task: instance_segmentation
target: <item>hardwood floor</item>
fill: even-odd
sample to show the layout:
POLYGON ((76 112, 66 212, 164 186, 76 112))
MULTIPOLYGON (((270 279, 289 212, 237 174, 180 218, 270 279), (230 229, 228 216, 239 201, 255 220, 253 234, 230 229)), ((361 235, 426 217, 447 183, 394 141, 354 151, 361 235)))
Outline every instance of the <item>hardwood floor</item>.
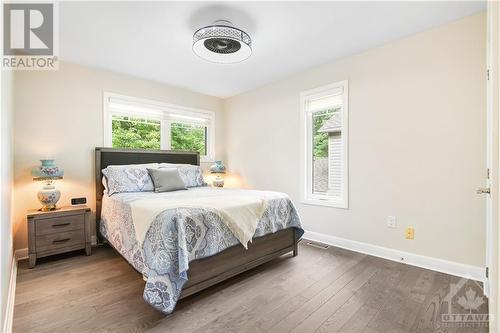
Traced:
POLYGON ((14 332, 82 332, 86 331, 157 332, 399 332, 488 332, 484 322, 451 322, 446 319, 458 318, 457 314, 484 314, 488 312, 486 298, 482 296, 482 285, 473 281, 332 247, 325 250, 312 247, 302 242, 299 247, 299 257, 282 257, 179 302, 173 314, 166 316, 156 311, 142 300, 144 282, 141 276, 109 247, 95 248, 92 256, 70 255, 59 256, 58 260, 47 258, 30 271, 27 261, 19 261, 13 328, 14 332))

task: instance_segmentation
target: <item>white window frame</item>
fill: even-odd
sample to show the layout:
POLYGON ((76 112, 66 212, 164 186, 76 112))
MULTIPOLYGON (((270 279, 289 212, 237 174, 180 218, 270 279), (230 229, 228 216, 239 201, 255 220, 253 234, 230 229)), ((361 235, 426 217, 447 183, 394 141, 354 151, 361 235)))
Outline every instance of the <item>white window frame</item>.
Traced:
POLYGON ((184 122, 188 124, 205 124, 207 128, 206 141, 206 155, 200 155, 200 162, 213 162, 215 149, 215 112, 201 109, 187 107, 141 98, 124 95, 108 92, 103 92, 103 113, 104 147, 112 147, 112 120, 113 116, 127 116, 142 117, 154 120, 160 120, 161 124, 161 135, 160 150, 171 150, 170 138, 170 130, 171 122, 184 122), (113 108, 110 104, 114 99, 124 104, 130 105, 130 110, 120 110, 113 108), (140 111, 133 109, 135 108, 140 109, 140 111))
POLYGON ((348 124, 349 107, 348 106, 348 80, 342 81, 320 87, 302 92, 300 96, 301 144, 301 156, 303 162, 301 166, 301 183, 302 203, 307 204, 333 207, 347 209, 349 201, 348 190, 349 186, 348 171, 348 143, 349 139, 348 124), (342 96, 343 104, 341 117, 342 121, 341 135, 342 139, 342 167, 341 171, 342 179, 342 185, 340 198, 324 194, 313 193, 313 155, 312 118, 313 112, 308 110, 308 105, 310 101, 335 94, 340 88, 343 89, 342 96))

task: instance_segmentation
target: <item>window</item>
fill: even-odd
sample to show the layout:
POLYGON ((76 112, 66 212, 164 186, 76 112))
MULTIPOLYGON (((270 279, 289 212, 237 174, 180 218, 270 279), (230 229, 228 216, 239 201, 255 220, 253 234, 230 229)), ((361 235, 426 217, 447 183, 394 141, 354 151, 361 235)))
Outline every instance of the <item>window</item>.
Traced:
POLYGON ((199 151, 202 161, 212 161, 214 148, 214 113, 209 111, 188 108, 152 101, 109 93, 104 93, 104 128, 105 146, 120 148, 159 149, 187 151, 199 151))
POLYGON ((348 169, 347 150, 348 128, 348 82, 344 81, 304 92, 301 95, 302 138, 303 142, 302 156, 304 163, 302 170, 303 188, 303 199, 304 203, 323 205, 341 208, 348 208, 348 169))
POLYGON ((151 120, 124 116, 112 115, 112 147, 129 148, 160 149, 161 145, 161 122, 158 120, 151 120))
POLYGON ((199 151, 202 156, 206 155, 207 137, 207 127, 203 125, 195 124, 189 124, 177 122, 171 122, 171 149, 174 150, 199 151))

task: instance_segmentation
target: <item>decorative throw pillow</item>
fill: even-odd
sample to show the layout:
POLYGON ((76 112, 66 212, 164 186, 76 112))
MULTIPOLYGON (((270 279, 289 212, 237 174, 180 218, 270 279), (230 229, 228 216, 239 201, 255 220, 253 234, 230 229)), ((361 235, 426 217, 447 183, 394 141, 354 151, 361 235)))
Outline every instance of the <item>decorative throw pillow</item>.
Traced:
POLYGON ((181 177, 177 168, 170 168, 154 169, 148 168, 147 170, 153 182, 155 192, 166 192, 178 190, 185 190, 187 189, 185 184, 181 177))
POLYGON ((194 187, 207 186, 207 184, 203 178, 203 171, 200 166, 185 164, 180 164, 160 163, 159 167, 160 169, 167 168, 172 168, 174 167, 178 169, 179 173, 187 188, 194 187))
POLYGON ((108 195, 111 195, 115 193, 132 192, 153 191, 154 189, 153 183, 150 177, 146 166, 153 167, 158 166, 158 164, 149 164, 145 165, 137 165, 115 166, 109 166, 105 169, 102 170, 103 174, 106 178, 108 195))

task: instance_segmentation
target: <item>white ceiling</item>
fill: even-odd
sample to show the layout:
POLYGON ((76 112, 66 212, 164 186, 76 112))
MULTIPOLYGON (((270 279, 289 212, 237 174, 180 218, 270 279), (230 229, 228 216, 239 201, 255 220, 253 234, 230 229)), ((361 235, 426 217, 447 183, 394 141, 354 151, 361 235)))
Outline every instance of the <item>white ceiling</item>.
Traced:
POLYGON ((352 54, 485 10, 485 2, 468 2, 272 2, 60 2, 60 55, 62 60, 124 73, 224 98, 249 90, 312 67, 352 54), (248 60, 237 64, 214 64, 206 62, 194 55, 191 49, 192 34, 197 29, 218 19, 226 19, 250 34, 253 41, 253 54, 248 60))

